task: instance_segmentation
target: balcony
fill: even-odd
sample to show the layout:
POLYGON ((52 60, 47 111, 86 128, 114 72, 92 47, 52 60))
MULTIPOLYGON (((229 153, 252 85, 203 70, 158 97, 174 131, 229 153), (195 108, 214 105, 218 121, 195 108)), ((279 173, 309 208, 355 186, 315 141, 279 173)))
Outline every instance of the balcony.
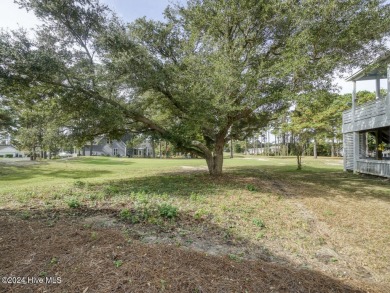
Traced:
POLYGON ((389 106, 386 98, 381 98, 364 104, 356 107, 355 110, 355 119, 353 119, 352 109, 343 112, 343 122, 342 129, 343 133, 346 133, 356 131, 360 131, 378 128, 384 127, 389 125, 390 119, 390 106, 389 106))
POLYGON ((358 159, 357 162, 356 168, 356 172, 360 173, 369 174, 377 176, 387 177, 390 178, 390 161, 386 160, 374 160, 362 159, 358 159))

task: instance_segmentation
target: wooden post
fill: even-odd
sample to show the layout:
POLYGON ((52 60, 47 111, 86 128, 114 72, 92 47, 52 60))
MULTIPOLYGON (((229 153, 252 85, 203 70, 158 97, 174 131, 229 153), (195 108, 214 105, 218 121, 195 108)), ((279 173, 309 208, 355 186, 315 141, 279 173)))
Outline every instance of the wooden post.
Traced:
POLYGON ((390 108, 390 64, 388 64, 387 67, 387 104, 386 102, 387 106, 388 112, 390 108))
POLYGON ((376 99, 379 99, 380 97, 380 80, 378 77, 376 80, 376 99))
POLYGON ((357 161, 359 157, 359 133, 355 130, 356 120, 355 122, 356 108, 356 102, 357 104, 356 97, 356 81, 353 81, 353 85, 352 102, 352 115, 353 135, 353 172, 356 173, 357 171, 357 161))

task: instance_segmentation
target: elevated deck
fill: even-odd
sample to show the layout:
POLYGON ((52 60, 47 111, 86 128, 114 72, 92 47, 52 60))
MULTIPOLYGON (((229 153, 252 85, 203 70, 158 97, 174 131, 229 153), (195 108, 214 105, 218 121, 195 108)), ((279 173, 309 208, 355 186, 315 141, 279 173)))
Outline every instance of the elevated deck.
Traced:
POLYGON ((389 126, 390 124, 390 107, 386 98, 381 98, 364 104, 356 107, 355 110, 355 118, 353 122, 353 116, 352 109, 343 112, 343 119, 342 132, 345 133, 356 131, 360 131, 389 126))

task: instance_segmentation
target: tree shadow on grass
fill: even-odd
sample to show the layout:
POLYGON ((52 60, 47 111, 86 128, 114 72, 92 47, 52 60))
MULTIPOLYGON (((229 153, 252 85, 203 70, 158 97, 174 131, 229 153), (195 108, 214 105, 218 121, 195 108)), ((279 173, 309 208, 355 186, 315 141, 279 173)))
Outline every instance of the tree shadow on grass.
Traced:
MULTIPOLYGON (((59 276, 62 284, 52 284, 18 285, 0 284, 0 289, 4 292, 15 292, 20 289, 30 292, 36 292, 45 288, 53 292, 83 292, 88 287, 91 292, 127 292, 131 291, 144 292, 303 292, 365 292, 360 285, 349 285, 314 270, 296 268, 286 260, 276 256, 277 262, 267 262, 259 258, 255 260, 247 260, 237 255, 211 255, 206 250, 195 251, 191 245, 184 249, 171 244, 183 244, 181 237, 205 238, 211 246, 225 245, 232 248, 245 249, 247 243, 224 237, 226 231, 207 220, 199 221, 189 220, 192 215, 182 214, 174 221, 166 220, 158 226, 145 223, 133 224, 120 220, 119 211, 114 209, 100 209, 81 208, 66 210, 0 210, 0 246, 2 250, 0 261, 0 275, 38 277, 44 272, 44 276, 59 276), (142 234, 133 231, 150 231, 156 231, 154 243, 142 234), (178 233, 178 227, 193 231, 185 236, 178 233), (162 239, 172 239, 165 243, 162 239)), ((253 251, 267 251, 264 247, 254 244, 253 251)), ((131 210, 134 214, 141 211, 131 210)))
MULTIPOLYGON (((211 177, 207 172, 186 172, 184 173, 168 173, 150 176, 136 177, 130 179, 112 180, 109 183, 109 188, 115 189, 117 194, 122 194, 141 193, 155 195, 167 195, 171 197, 187 198, 200 195, 205 196, 215 195, 222 191, 227 189, 234 190, 244 190, 246 187, 246 181, 229 174, 219 177, 211 177)), ((98 183, 89 185, 92 190, 107 186, 107 183, 98 183)))
POLYGON ((40 177, 44 180, 46 178, 55 178, 84 179, 89 178, 100 177, 112 173, 111 171, 107 170, 79 170, 75 169, 69 170, 64 169, 60 170, 56 169, 54 170, 46 167, 42 165, 20 166, 14 166, 2 165, 0 168, 0 182, 4 182, 20 180, 25 180, 40 177))
POLYGON ((328 191, 332 189, 341 190, 344 196, 351 197, 361 200, 368 198, 375 198, 386 201, 390 201, 390 180, 385 178, 361 174, 354 174, 350 172, 345 172, 338 169, 316 167, 310 166, 305 166, 303 170, 297 170, 290 166, 284 166, 264 165, 258 168, 250 167, 235 167, 229 168, 227 173, 232 172, 237 176, 248 177, 253 177, 267 180, 275 182, 277 187, 277 182, 284 183, 287 189, 289 186, 298 189, 302 187, 315 185, 318 192, 313 193, 312 196, 318 196, 325 197, 332 196, 328 191))

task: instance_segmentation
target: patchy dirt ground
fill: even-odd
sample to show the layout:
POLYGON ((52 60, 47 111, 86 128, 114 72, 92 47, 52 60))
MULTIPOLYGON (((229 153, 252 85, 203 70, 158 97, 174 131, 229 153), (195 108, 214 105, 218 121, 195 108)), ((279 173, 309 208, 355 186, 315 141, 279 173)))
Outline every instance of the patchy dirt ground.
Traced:
POLYGON ((2 279, 0 286, 0 292, 170 292, 381 292, 380 288, 370 288, 361 284, 348 284, 344 281, 334 279, 314 270, 297 269, 287 264, 262 260, 247 260, 221 255, 217 251, 214 256, 201 250, 206 250, 198 247, 198 251, 169 243, 150 243, 127 224, 121 223, 108 211, 81 211, 72 215, 66 212, 46 213, 42 210, 28 219, 23 219, 23 214, 2 210, 0 214, 0 275, 2 279), (46 284, 46 280, 50 280, 52 284, 46 284), (21 277, 15 279, 3 277, 21 277), (7 284, 19 282, 19 284, 7 284))

